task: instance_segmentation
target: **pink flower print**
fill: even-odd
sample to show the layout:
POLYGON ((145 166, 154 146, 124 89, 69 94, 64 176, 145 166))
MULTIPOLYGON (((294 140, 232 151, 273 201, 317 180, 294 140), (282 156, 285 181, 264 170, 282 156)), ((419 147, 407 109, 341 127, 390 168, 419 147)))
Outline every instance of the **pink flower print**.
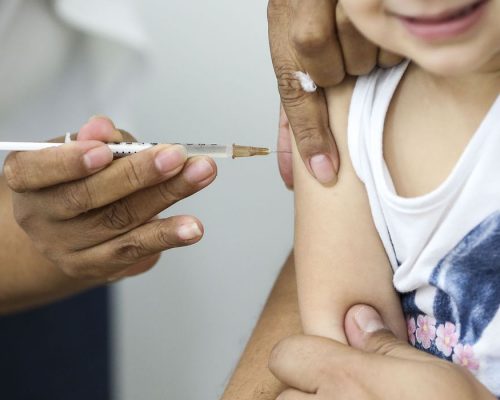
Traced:
POLYGON ((407 331, 409 340, 412 345, 415 346, 415 336, 416 326, 415 319, 412 317, 408 317, 407 320, 407 331))
POLYGON ((479 361, 475 358, 472 346, 468 344, 463 345, 458 343, 454 348, 454 353, 452 357, 453 362, 467 368, 472 371, 477 371, 479 368, 479 361))
POLYGON ((434 318, 426 315, 419 315, 417 318, 417 324, 418 326, 416 330, 416 338, 417 342, 421 344, 424 349, 429 349, 431 345, 431 341, 435 339, 436 333, 436 326, 435 328, 436 321, 434 318))
POLYGON ((435 342, 438 350, 442 352, 446 357, 450 356, 455 346, 458 342, 458 333, 454 324, 450 322, 446 322, 444 325, 442 324, 438 326, 436 333, 437 337, 435 342))

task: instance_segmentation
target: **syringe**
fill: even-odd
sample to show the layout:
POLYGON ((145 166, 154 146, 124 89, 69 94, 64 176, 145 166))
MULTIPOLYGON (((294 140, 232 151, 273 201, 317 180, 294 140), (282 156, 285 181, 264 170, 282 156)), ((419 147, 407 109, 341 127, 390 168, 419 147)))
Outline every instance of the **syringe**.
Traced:
MULTIPOLYGON (((186 149, 188 157, 199 155, 204 155, 216 158, 231 158, 249 157, 259 155, 267 155, 271 153, 271 149, 263 147, 243 146, 234 144, 230 145, 210 144, 178 143, 174 143, 184 146, 186 149)), ((120 142, 118 143, 107 143, 116 158, 122 157, 142 151, 158 145, 159 143, 121 142, 120 142)), ((60 146, 64 143, 32 142, 0 142, 0 150, 11 151, 31 151, 60 146)), ((71 139, 69 134, 66 135, 65 143, 69 143, 71 139)))

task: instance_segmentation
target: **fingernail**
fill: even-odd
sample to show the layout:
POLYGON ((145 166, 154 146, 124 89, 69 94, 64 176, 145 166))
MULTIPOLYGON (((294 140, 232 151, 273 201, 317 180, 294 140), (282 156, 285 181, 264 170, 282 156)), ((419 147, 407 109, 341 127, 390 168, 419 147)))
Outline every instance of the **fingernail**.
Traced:
POLYGON ((182 165, 186 160, 187 156, 185 148, 182 146, 176 145, 168 148, 158 153, 155 159, 155 165, 159 172, 164 173, 168 173, 182 165))
POLYGON ((327 155, 323 154, 318 154, 310 158, 310 165, 313 172, 316 178, 320 183, 325 184, 332 183, 336 180, 336 175, 331 159, 327 155))
POLYGON ((360 329, 366 333, 370 333, 385 329, 385 326, 381 318, 377 312, 371 307, 363 306, 356 313, 354 317, 356 323, 360 329))
POLYGON ((189 165, 184 172, 184 176, 187 181, 191 183, 198 183, 203 181, 213 175, 214 171, 213 166, 205 159, 201 159, 189 165))
POLYGON ((191 240, 201 236, 203 234, 202 233, 198 225, 194 222, 188 224, 182 225, 178 227, 177 232, 178 237, 182 240, 191 240))
POLYGON ((113 155, 111 151, 108 146, 103 145, 92 149, 85 153, 83 157, 83 161, 87 169, 90 171, 96 170, 102 168, 110 163, 113 159, 113 155))

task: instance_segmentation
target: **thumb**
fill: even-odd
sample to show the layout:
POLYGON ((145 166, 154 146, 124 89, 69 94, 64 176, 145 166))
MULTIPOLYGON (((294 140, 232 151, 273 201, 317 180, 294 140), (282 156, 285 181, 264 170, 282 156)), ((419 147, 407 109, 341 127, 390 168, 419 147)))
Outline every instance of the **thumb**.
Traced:
POLYGON ((346 315, 345 322, 345 331, 348 342, 353 347, 366 352, 380 354, 408 360, 427 360, 429 355, 414 348, 406 342, 399 339, 389 330, 379 314, 374 308, 366 305, 356 305, 351 308, 346 315))

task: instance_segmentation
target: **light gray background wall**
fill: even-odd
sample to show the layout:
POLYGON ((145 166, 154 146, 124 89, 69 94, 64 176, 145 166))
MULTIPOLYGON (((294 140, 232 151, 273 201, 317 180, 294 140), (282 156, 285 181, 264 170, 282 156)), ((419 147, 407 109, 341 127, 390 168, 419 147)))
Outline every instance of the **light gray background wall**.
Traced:
MULTIPOLYGON (((122 127, 130 129, 142 140, 237 143, 275 147, 279 102, 268 49, 266 13, 267 1, 220 0, 212 2, 200 0, 137 0, 140 16, 152 41, 151 66, 139 82, 134 81, 134 98, 125 104, 118 95, 99 105, 93 101, 95 74, 86 51, 88 42, 55 17, 51 1, 25 0, 19 18, 0 43, 3 53, 14 55, 1 64, 0 83, 12 92, 0 106, 0 135, 3 140, 43 140, 77 128, 93 113, 107 113, 122 127), (19 68, 14 62, 27 68, 23 76, 36 77, 34 84, 19 76, 19 68), (37 57, 38 48, 52 49, 53 55, 37 57), (24 61, 24 56, 38 59, 36 63, 24 61), (128 106, 128 113, 123 114, 124 106, 128 106)), ((266 158, 219 161, 219 177, 209 188, 172 208, 165 215, 180 213, 197 215, 205 225, 205 238, 195 246, 166 252, 155 269, 144 275, 118 284, 113 293, 114 400, 209 400, 218 398, 249 336, 277 274, 292 246, 292 197, 280 180, 275 155, 266 158)), ((102 42, 102 47, 91 51, 101 63, 120 63, 102 42)))
MULTIPOLYGON (((277 274, 291 247, 292 239, 292 198, 280 181, 275 156, 259 159, 218 161, 219 177, 211 187, 169 210, 166 215, 174 213, 195 214, 205 224, 206 232, 203 241, 194 247, 175 250, 164 254, 158 266, 148 274, 119 284, 114 293, 114 315, 115 381, 116 399, 125 400, 149 399, 208 400, 219 396, 247 340, 277 274)), ((219 0, 214 2, 173 0, 166 1, 144 0, 141 12, 154 45, 153 66, 136 94, 138 99, 132 116, 139 136, 147 140, 177 140, 275 146, 279 102, 267 45, 266 0, 252 1, 219 0)))

